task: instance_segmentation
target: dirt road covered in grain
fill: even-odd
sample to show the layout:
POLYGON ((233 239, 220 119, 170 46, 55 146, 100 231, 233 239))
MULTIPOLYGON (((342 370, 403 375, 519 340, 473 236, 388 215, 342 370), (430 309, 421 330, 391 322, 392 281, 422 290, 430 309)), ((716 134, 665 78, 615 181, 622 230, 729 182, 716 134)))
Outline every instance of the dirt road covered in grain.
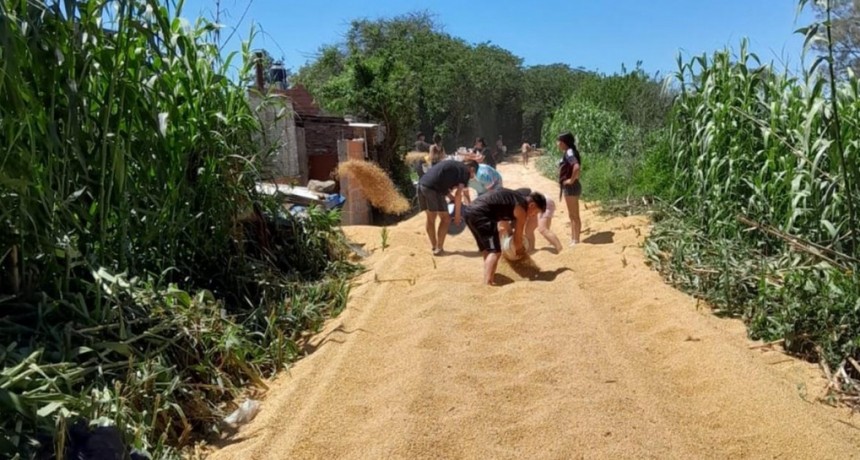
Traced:
MULTIPOLYGON (((538 251, 533 258, 542 270, 529 280, 500 262, 500 287, 481 287, 481 258, 468 231, 446 242, 447 256, 432 258, 421 215, 389 229, 389 247, 382 252, 379 227, 346 228, 347 234, 373 253, 365 262, 369 270, 356 281, 347 310, 314 340, 315 351, 273 382, 258 417, 211 457, 217 459, 386 458, 848 458, 860 457, 860 419, 814 401, 826 384, 815 367, 766 349, 751 349, 740 321, 715 318, 691 298, 664 284, 646 265, 639 245, 649 229, 645 217, 613 218, 598 215, 593 208, 583 212, 584 244, 555 255, 538 234, 538 251)), ((555 196, 557 187, 530 168, 503 163, 500 167, 507 187, 530 186, 555 196)), ((560 205, 552 228, 567 242, 567 215, 560 205)))

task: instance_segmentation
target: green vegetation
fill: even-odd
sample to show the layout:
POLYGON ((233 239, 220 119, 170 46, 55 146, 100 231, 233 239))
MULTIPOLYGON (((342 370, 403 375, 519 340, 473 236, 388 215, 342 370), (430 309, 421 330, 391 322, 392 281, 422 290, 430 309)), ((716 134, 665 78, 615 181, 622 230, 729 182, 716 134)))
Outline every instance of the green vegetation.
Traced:
POLYGON ((387 129, 387 136, 379 156, 380 166, 391 172, 401 191, 411 196, 413 188, 408 180, 409 171, 403 163, 403 154, 410 149, 420 127, 430 139, 433 132, 441 132, 447 140, 454 139, 461 145, 471 144, 475 136, 482 135, 490 139, 496 134, 515 132, 519 137, 519 89, 521 82, 521 59, 498 47, 487 44, 471 46, 442 32, 426 13, 401 16, 391 19, 353 21, 346 35, 346 43, 323 47, 317 60, 299 71, 296 80, 306 86, 320 101, 325 108, 340 113, 347 113, 385 122, 387 129))
POLYGON ((282 213, 278 205, 254 194, 257 166, 267 154, 259 148, 260 122, 247 103, 246 89, 223 76, 235 55, 223 61, 210 37, 216 26, 201 21, 190 27, 180 22, 178 7, 149 0, 122 2, 56 2, 46 5, 20 0, 1 0, 0 5, 0 159, 0 344, 0 409, 0 457, 27 456, 38 433, 60 432, 78 415, 119 426, 131 444, 169 457, 195 437, 213 430, 241 389, 282 367, 300 353, 296 343, 303 330, 318 328, 326 316, 344 308, 348 285, 345 277, 355 269, 346 263, 337 214, 315 209, 302 221, 282 213))
POLYGON ((537 166, 546 177, 557 178, 557 161, 560 154, 555 147, 555 139, 561 132, 570 131, 576 136, 578 147, 583 156, 583 173, 581 178, 585 199, 611 201, 663 195, 671 183, 672 161, 669 152, 665 125, 671 106, 671 95, 664 92, 660 83, 649 77, 640 68, 632 72, 609 76, 590 74, 582 77, 564 103, 552 113, 543 126, 542 143, 549 154, 538 159, 537 166))
POLYGON ((671 283, 708 300, 720 313, 745 319, 752 337, 783 342, 788 350, 828 364, 840 390, 859 393, 860 368, 853 364, 860 359, 860 299, 858 219, 860 200, 860 169, 856 139, 860 138, 860 83, 839 73, 854 64, 847 21, 856 15, 848 2, 836 2, 836 12, 817 4, 823 22, 802 30, 822 55, 802 78, 781 74, 763 63, 742 44, 737 56, 726 50, 679 63, 672 94, 661 93, 659 84, 639 73, 582 79, 544 124, 543 143, 552 154, 539 159, 538 165, 546 176, 555 178, 558 153, 551 147, 557 134, 567 129, 576 134, 583 157, 583 185, 585 198, 610 201, 626 198, 656 197, 655 227, 645 246, 651 262, 671 283))
MULTIPOLYGON (((522 59, 497 46, 486 43, 472 45, 448 34, 426 13, 414 13, 387 19, 352 21, 343 43, 321 47, 319 58, 298 71, 296 81, 303 84, 330 111, 385 121, 389 134, 379 156, 381 166, 392 173, 404 193, 413 193, 407 170, 403 164, 403 153, 411 149, 416 131, 424 132, 429 139, 435 131, 441 133, 448 149, 472 145, 476 137, 483 137, 491 147, 500 134, 510 151, 518 151, 521 142, 539 143, 545 119, 578 88, 589 93, 603 77, 562 64, 523 67, 522 59)), ((615 99, 625 98, 626 93, 619 92, 615 99)))
MULTIPOLYGON (((860 136, 860 85, 855 78, 840 85, 834 77, 834 54, 827 53, 816 63, 824 66, 801 77, 777 74, 770 65, 763 65, 744 46, 734 58, 728 50, 698 57, 687 63, 680 63, 676 79, 680 89, 673 116, 669 145, 676 162, 671 206, 665 207, 645 248, 655 266, 671 283, 704 296, 722 313, 741 317, 749 323, 751 336, 769 341, 783 340, 787 349, 807 357, 825 361, 833 370, 838 389, 857 392, 856 379, 860 372, 850 361, 860 359, 860 265, 857 211, 860 198, 857 140, 860 136)), ((828 27, 825 23, 805 30, 808 40, 828 27)))

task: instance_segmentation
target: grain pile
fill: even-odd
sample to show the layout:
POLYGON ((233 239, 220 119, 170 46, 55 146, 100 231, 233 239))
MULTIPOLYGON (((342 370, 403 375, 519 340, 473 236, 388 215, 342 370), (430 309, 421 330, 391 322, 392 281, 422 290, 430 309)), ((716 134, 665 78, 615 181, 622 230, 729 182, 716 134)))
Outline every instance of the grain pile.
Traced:
POLYGON ((517 259, 509 259, 505 257, 500 258, 504 261, 504 264, 500 264, 498 271, 500 273, 509 275, 512 270, 517 279, 528 280, 534 279, 540 274, 541 270, 537 263, 530 255, 526 254, 517 259))
POLYGON ((352 185, 358 186, 371 204, 386 213, 398 215, 407 212, 410 208, 410 204, 397 190, 389 176, 376 164, 368 161, 348 160, 338 165, 338 174, 350 178, 352 185))
MULTIPOLYGON (((273 382, 259 415, 213 457, 217 460, 320 459, 493 459, 642 458, 677 459, 853 458, 860 450, 856 416, 814 402, 827 383, 814 366, 767 349, 751 349, 742 321, 720 319, 703 310, 695 299, 664 284, 658 274, 647 267, 639 247, 648 224, 643 217, 606 218, 590 207, 582 212, 585 235, 610 232, 613 240, 605 245, 584 243, 556 254, 540 242, 531 257, 542 269, 526 281, 506 263, 500 264, 496 287, 481 285, 483 261, 471 235, 450 237, 444 257, 433 257, 428 249, 424 216, 417 216, 389 228, 388 249, 381 251, 379 227, 350 226, 343 229, 351 240, 364 243, 371 256, 363 261, 370 270, 355 281, 347 309, 309 343, 315 351, 273 382)), ((527 185, 542 192, 555 192, 557 185, 530 168, 503 164, 499 168, 514 188, 527 185)), ((563 206, 556 213, 555 231, 564 234, 567 215, 563 206)))

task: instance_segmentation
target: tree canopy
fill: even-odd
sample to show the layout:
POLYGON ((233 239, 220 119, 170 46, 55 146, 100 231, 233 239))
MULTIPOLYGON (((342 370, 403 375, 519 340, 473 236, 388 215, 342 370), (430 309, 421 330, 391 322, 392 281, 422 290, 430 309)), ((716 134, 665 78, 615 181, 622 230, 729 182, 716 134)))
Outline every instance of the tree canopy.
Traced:
POLYGON ((606 76, 564 64, 525 66, 522 58, 490 42, 471 44, 449 34, 425 11, 388 18, 351 21, 343 42, 323 46, 315 60, 300 69, 294 80, 304 85, 325 110, 372 119, 385 123, 388 135, 378 157, 382 167, 394 171, 402 166, 402 153, 411 145, 418 131, 426 134, 441 133, 448 148, 471 144, 476 137, 484 137, 490 145, 499 135, 511 147, 519 146, 520 142, 539 143, 545 123, 555 110, 571 97, 586 100, 604 109, 615 111, 627 122, 650 128, 662 124, 670 104, 659 84, 640 69, 618 75, 606 76))

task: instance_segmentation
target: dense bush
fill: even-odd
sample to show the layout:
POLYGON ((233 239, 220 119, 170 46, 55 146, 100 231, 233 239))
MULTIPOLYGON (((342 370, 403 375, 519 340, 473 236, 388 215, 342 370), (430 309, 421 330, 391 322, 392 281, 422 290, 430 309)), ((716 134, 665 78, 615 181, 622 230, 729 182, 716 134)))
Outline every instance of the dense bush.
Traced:
POLYGON ((550 155, 545 155, 538 160, 538 166, 544 175, 554 179, 557 175, 556 165, 560 155, 555 146, 555 139, 561 132, 570 131, 577 137, 577 145, 583 157, 581 181, 583 185, 583 198, 590 200, 616 200, 647 196, 660 196, 666 193, 671 185, 672 162, 668 146, 667 129, 658 129, 649 131, 624 121, 620 113, 604 109, 594 103, 572 96, 553 115, 544 126, 543 143, 550 155))
MULTIPOLYGON (((248 102, 244 82, 234 83, 225 76, 232 57, 222 62, 218 47, 208 39, 214 24, 183 25, 177 7, 150 0, 113 3, 1 1, 0 12, 0 146, 3 152, 0 173, 0 385, 0 458, 32 452, 38 433, 60 433, 77 415, 118 426, 131 444, 165 454, 216 427, 233 397, 247 385, 283 366, 298 353, 295 342, 303 329, 318 327, 325 316, 344 307, 349 270, 336 229, 338 214, 314 209, 304 221, 281 213, 277 204, 254 195, 257 167, 268 153, 259 149, 260 124, 248 102)), ((246 59, 241 74, 246 76, 250 63, 246 59)))
POLYGON ((735 58, 727 51, 699 57, 681 66, 676 78, 681 91, 672 121, 671 152, 675 159, 673 208, 667 208, 667 218, 657 224, 648 244, 648 251, 655 264, 672 282, 704 295, 723 311, 747 319, 752 336, 772 340, 784 339, 788 348, 807 356, 824 358, 835 368, 855 372, 844 360, 860 358, 860 290, 856 202, 860 201, 857 139, 860 135, 860 114, 857 110, 860 85, 856 79, 842 86, 831 86, 816 72, 800 78, 781 75, 761 63, 743 47, 735 58))

